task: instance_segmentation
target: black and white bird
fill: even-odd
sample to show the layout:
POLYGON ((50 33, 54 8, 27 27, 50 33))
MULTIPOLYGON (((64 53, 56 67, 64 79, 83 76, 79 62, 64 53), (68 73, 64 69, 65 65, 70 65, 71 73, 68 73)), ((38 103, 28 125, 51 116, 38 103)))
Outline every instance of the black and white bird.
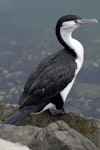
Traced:
POLYGON ((61 17, 58 21, 56 25, 56 35, 59 41, 62 45, 64 48, 54 53, 43 60, 32 73, 28 79, 25 85, 24 90, 20 99, 19 104, 20 106, 18 111, 4 121, 5 124, 10 124, 19 125, 25 117, 26 117, 31 113, 38 113, 43 111, 49 109, 52 114, 64 113, 64 111, 63 107, 69 92, 71 89, 78 73, 82 66, 84 58, 84 50, 82 44, 78 41, 72 37, 72 32, 80 26, 88 23, 97 22, 97 20, 95 19, 83 19, 78 16, 74 15, 68 15, 61 17))

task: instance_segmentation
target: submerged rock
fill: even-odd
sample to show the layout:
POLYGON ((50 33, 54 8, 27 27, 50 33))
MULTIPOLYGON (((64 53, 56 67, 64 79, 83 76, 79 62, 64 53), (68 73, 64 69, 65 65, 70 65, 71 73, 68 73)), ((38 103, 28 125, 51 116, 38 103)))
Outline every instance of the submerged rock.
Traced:
MULTIPOLYGON (((0 124, 0 137, 1 137, 8 140, 11 139, 12 139, 13 142, 20 142, 23 144, 29 145, 31 136, 32 136, 33 141, 32 140, 33 145, 36 145, 37 139, 40 141, 41 142, 39 142, 42 148, 41 150, 43 149, 42 144, 45 140, 44 147, 45 145, 45 144, 49 143, 49 145, 55 145, 55 136, 57 136, 57 141, 59 145, 59 140, 60 140, 62 144, 64 146, 66 142, 70 144, 71 144, 69 139, 71 138, 72 140, 72 144, 74 141, 75 143, 75 147, 77 145, 76 143, 78 142, 80 143, 81 142, 81 138, 78 138, 80 134, 78 133, 77 137, 76 135, 77 130, 79 132, 83 135, 89 139, 90 140, 88 144, 90 143, 90 141, 94 143, 96 146, 100 148, 100 120, 95 119, 91 118, 84 117, 77 114, 69 113, 65 115, 61 115, 53 116, 48 112, 50 111, 46 111, 42 113, 37 115, 31 115, 25 119, 21 125, 29 125, 25 127, 23 126, 15 127, 17 126, 6 125, 0 124), (74 130, 75 135, 69 138, 69 132, 71 135, 71 131, 67 131, 67 128, 70 128, 70 130, 74 130), (52 137, 49 142, 47 140, 51 137, 52 137), (62 139, 64 140, 65 137, 65 141, 61 141, 62 139), (59 122, 58 120, 64 120, 59 122), (33 127, 33 125, 36 126, 38 127, 33 127), (51 133, 51 129, 52 131, 52 136, 51 133), (34 141, 36 142, 34 144, 33 140, 34 141), (45 133, 46 135, 42 134, 45 133), (72 137, 73 137, 75 138, 72 139, 72 137), (50 133, 48 132, 49 130, 50 132, 50 133), (29 135, 29 136, 27 135, 28 133, 29 135), (57 123, 52 123, 55 122, 57 123), (60 127, 61 125, 61 129, 60 127), (21 136, 21 140, 20 138, 21 136), (54 144, 53 142, 54 140, 54 144)), ((6 105, 0 104, 0 118, 1 122, 4 120, 18 109, 18 106, 12 105, 6 105)), ((81 146, 81 150, 85 150, 84 147, 85 147, 86 143, 82 144, 84 145, 82 148, 81 146)), ((66 149, 68 145, 63 148, 65 149, 68 150, 66 149)), ((80 150, 80 146, 79 149, 78 148, 75 148, 79 150, 80 150)), ((86 141, 87 140, 83 141, 86 142, 86 141)), ((88 150, 88 145, 87 148, 88 150)))
POLYGON ((84 83, 78 83, 76 89, 75 87, 75 92, 78 98, 79 97, 84 97, 84 94, 86 98, 89 99, 94 99, 100 97, 100 86, 98 85, 93 84, 92 86, 92 84, 84 83))

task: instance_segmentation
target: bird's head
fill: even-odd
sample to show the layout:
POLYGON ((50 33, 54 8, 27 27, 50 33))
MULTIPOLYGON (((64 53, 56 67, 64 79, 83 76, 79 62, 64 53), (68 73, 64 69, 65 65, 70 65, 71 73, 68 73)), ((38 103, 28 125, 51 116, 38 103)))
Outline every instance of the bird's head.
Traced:
POLYGON ((97 23, 97 20, 95 19, 82 19, 81 17, 74 15, 68 15, 61 17, 58 21, 56 27, 57 28, 61 29, 59 28, 70 29, 75 29, 82 25, 90 23, 97 23))
POLYGON ((62 32, 64 37, 66 35, 69 34, 71 35, 73 31, 74 30, 82 25, 90 23, 97 23, 97 20, 95 19, 82 19, 81 17, 74 15, 68 15, 61 17, 58 21, 56 25, 56 33, 57 37, 61 44, 65 46, 64 43, 62 35, 62 32))

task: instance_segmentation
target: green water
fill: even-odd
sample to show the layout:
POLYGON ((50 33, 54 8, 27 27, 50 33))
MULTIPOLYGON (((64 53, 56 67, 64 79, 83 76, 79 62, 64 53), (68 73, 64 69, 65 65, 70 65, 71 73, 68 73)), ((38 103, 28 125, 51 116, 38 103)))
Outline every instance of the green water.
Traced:
MULTIPOLYGON (((43 1, 35 0, 0 0, 0 102, 8 103, 18 103, 22 90, 26 80, 31 72, 41 60, 45 57, 58 49, 63 48, 58 42, 55 35, 55 26, 58 19, 60 17, 67 14, 75 14, 80 16, 84 18, 96 18, 100 22, 100 1, 97 0, 93 1, 89 0, 85 1, 78 0, 72 1, 74 0, 64 0, 60 1, 56 0, 41 0, 43 1)), ((99 88, 100 80, 99 76, 100 72, 100 49, 99 51, 100 43, 100 27, 99 29, 100 23, 97 24, 93 24, 82 27, 74 32, 73 36, 77 38, 83 44, 85 51, 85 59, 83 67, 78 76, 75 84, 70 94, 69 93, 68 101, 66 105, 66 110, 68 107, 72 111, 79 112, 85 115, 90 116, 97 118, 100 118, 100 92, 99 88)))

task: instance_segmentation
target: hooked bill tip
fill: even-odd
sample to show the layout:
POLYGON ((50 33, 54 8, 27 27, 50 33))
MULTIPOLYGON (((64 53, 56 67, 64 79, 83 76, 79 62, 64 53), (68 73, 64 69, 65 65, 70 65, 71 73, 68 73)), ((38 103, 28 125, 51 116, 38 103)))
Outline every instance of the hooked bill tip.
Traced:
POLYGON ((98 20, 96 19, 92 19, 94 23, 98 23, 98 20))

